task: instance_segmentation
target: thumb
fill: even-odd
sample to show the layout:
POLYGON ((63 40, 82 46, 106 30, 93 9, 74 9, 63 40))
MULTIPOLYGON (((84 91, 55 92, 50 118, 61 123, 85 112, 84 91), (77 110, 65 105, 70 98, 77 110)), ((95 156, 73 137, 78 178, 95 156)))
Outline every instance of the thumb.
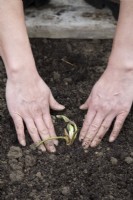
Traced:
POLYGON ((84 110, 88 109, 89 106, 88 103, 89 105, 88 101, 88 99, 85 103, 80 106, 81 111, 82 110, 84 110))
POLYGON ((61 110, 65 109, 65 106, 62 105, 57 102, 54 98, 51 92, 50 97, 50 108, 54 110, 61 110))

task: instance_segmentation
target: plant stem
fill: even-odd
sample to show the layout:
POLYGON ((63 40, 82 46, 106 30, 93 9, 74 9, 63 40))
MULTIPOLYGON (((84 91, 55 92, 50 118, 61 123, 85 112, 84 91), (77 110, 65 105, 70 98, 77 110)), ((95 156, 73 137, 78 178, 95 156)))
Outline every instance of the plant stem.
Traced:
POLYGON ((40 146, 42 144, 47 142, 48 141, 56 139, 62 139, 66 140, 66 137, 62 136, 57 136, 59 137, 52 137, 45 140, 40 141, 37 145, 36 147, 40 146))

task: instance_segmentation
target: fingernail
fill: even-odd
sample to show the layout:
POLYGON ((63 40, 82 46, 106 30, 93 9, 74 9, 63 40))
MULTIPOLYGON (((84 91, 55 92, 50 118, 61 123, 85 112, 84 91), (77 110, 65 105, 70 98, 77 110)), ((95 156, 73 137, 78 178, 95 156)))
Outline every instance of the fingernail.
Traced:
POLYGON ((109 140, 109 142, 112 142, 116 139, 114 137, 110 137, 109 140))
POLYGON ((84 105, 82 105, 78 108, 83 109, 84 107, 84 105))
POLYGON ((60 104, 60 108, 61 110, 65 109, 65 106, 61 105, 60 104))
POLYGON ((56 150, 54 146, 52 146, 51 148, 50 146, 50 151, 54 153, 55 151, 56 153, 56 150))
POLYGON ((88 148, 86 143, 83 143, 82 146, 85 150, 86 149, 88 148))
POLYGON ((91 147, 96 147, 97 145, 98 144, 94 141, 93 143, 92 141, 91 147))
POLYGON ((40 150, 44 152, 46 152, 46 150, 44 146, 43 146, 39 148, 41 149, 40 150))
POLYGON ((83 140, 83 138, 79 138, 79 141, 82 142, 83 140))
POLYGON ((54 140, 54 143, 57 147, 58 145, 58 140, 54 140))
POLYGON ((26 144, 25 140, 23 140, 20 142, 22 146, 26 146, 26 144))

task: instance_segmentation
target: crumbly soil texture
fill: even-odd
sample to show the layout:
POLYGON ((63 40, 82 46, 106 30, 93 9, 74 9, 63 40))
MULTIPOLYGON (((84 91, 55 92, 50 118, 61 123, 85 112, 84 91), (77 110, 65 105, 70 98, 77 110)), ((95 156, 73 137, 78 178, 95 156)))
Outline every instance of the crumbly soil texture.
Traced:
MULTIPOLYGON (((26 133, 27 147, 21 147, 18 142, 15 131, 13 122, 7 110, 5 95, 5 87, 7 78, 3 63, 0 60, 0 148, 1 157, 0 162, 0 199, 3 200, 133 200, 133 111, 132 109, 118 138, 114 143, 110 144, 108 140, 111 129, 108 132, 102 142, 97 148, 91 149, 86 153, 82 149, 81 144, 77 139, 72 146, 66 146, 64 141, 60 141, 55 154, 45 153, 33 148, 32 142, 27 131, 26 133)), ((60 40, 38 39, 32 39, 31 44, 35 58, 38 71, 43 80, 48 84, 57 100, 66 106, 66 110, 62 112, 51 112, 52 115, 63 114, 76 122, 80 131, 86 112, 79 111, 79 106, 86 100, 94 84, 100 77, 106 67, 112 44, 112 40, 60 40)), ((54 122, 57 135, 63 134, 63 124, 58 120, 54 122)))

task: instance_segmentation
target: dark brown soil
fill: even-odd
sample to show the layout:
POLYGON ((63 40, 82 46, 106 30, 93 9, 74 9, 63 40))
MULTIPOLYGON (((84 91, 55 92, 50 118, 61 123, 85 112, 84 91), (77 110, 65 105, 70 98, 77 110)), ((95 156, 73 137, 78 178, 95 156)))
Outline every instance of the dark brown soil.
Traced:
MULTIPOLYGON (((27 145, 24 149, 19 145, 17 139, 13 123, 8 113, 5 98, 5 92, 6 74, 2 63, 0 60, 0 138, 1 142, 0 151, 1 155, 0 166, 0 200, 133 200, 133 110, 130 114, 121 133, 116 142, 111 145, 108 141, 108 133, 100 145, 94 149, 90 149, 88 153, 84 153, 78 140, 71 146, 67 146, 61 141, 56 154, 43 153, 33 149, 31 141, 27 133, 27 145)), ((111 46, 112 41, 88 40, 59 40, 33 39, 31 41, 33 50, 36 60, 38 70, 41 76, 47 83, 50 87, 56 99, 61 103, 65 104, 67 109, 62 113, 76 121, 80 129, 81 128, 85 112, 78 110, 79 105, 85 101, 92 87, 103 71, 106 66, 111 46), (62 58, 74 65, 72 66, 62 61, 62 58)), ((62 128, 60 122, 55 124, 57 133, 61 134, 62 128)))

